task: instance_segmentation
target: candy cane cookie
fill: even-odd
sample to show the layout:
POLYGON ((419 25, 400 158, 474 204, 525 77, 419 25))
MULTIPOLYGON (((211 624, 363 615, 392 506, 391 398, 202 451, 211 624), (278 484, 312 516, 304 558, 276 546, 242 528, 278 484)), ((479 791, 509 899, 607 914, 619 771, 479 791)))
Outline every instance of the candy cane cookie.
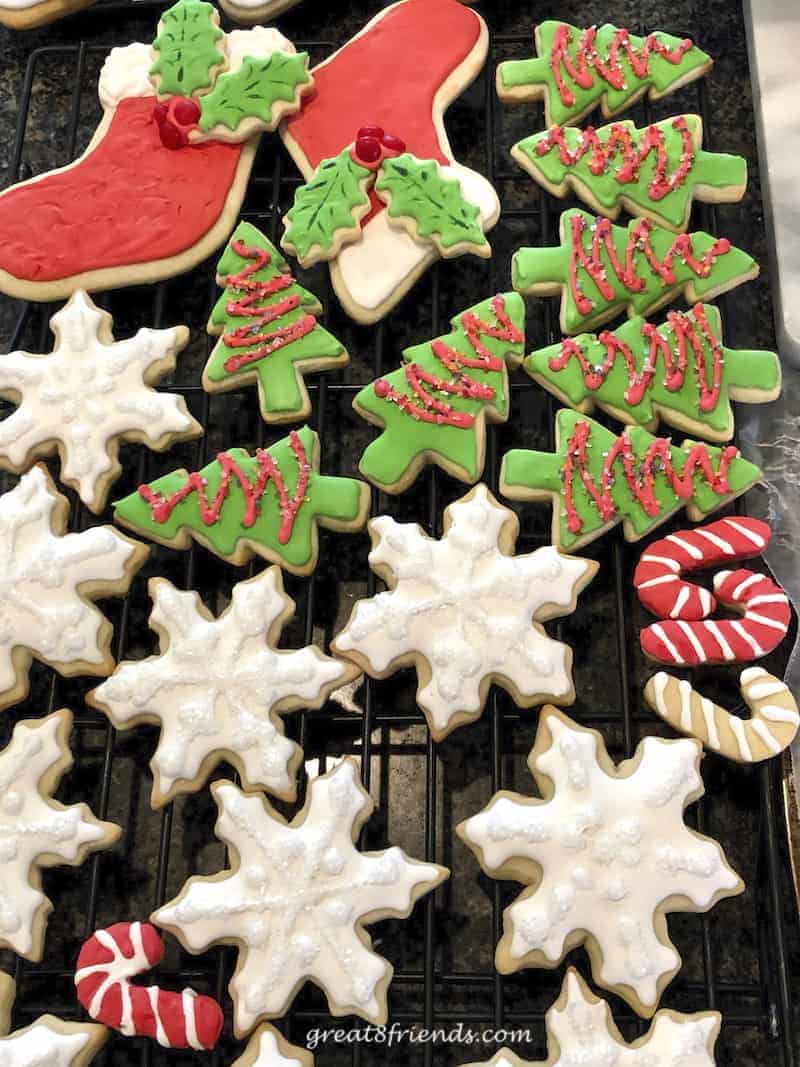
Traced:
POLYGON ((661 671, 647 681, 644 693, 647 704, 676 730, 699 740, 708 749, 740 763, 758 762, 779 754, 792 743, 800 724, 797 704, 787 685, 761 668, 756 667, 743 670, 740 677, 741 694, 751 713, 751 719, 743 719, 719 706, 693 689, 687 680, 680 680, 661 671))
POLYGON ((77 962, 75 981, 78 999, 92 1018, 128 1036, 146 1036, 154 1038, 162 1047, 210 1050, 216 1046, 223 1024, 223 1016, 217 1001, 207 996, 199 996, 191 989, 175 992, 164 990, 157 986, 144 987, 133 984, 130 979, 147 971, 160 962, 164 954, 164 944, 157 930, 151 924, 122 922, 97 932, 83 944, 77 962))
POLYGON ((745 569, 721 571, 714 576, 713 583, 717 601, 721 606, 744 614, 742 619, 702 620, 668 619, 648 626, 640 633, 641 647, 647 656, 659 662, 680 666, 690 666, 736 662, 745 663, 765 656, 780 644, 786 635, 791 617, 791 611, 786 593, 767 575, 745 569))
POLYGON ((732 517, 718 520, 708 525, 675 533, 652 543, 642 555, 634 573, 633 582, 641 603, 658 617, 691 621, 705 619, 716 607, 714 598, 708 590, 682 579, 682 574, 725 563, 747 559, 762 552, 770 541, 771 531, 766 523, 747 517, 732 517))

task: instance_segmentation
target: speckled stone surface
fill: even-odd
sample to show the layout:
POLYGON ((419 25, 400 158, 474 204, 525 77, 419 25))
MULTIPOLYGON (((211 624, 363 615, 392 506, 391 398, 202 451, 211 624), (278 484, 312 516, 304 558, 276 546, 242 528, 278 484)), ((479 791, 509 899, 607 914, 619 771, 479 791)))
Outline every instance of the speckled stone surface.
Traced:
MULTIPOLYGON (((491 971, 497 930, 492 905, 513 900, 518 886, 488 881, 453 833, 455 823, 484 806, 495 783, 527 793, 534 791, 524 763, 536 729, 536 711, 518 712, 502 693, 476 725, 459 730, 434 751, 415 706, 413 675, 406 671, 371 688, 370 786, 379 806, 364 835, 368 848, 395 843, 419 857, 431 846, 436 859, 454 868, 451 881, 405 923, 387 922, 372 928, 375 943, 400 972, 389 996, 392 1020, 529 1027, 529 1039, 513 1043, 518 1053, 535 1059, 544 1055, 543 1013, 558 993, 563 969, 495 980, 491 971), (425 997, 426 932, 438 979, 425 997), (426 793, 436 799, 426 823, 426 793)), ((149 810, 149 768, 155 734, 149 727, 111 737, 101 716, 83 708, 86 680, 66 681, 37 665, 29 701, 3 713, 3 738, 17 720, 67 703, 80 714, 74 740, 77 765, 59 796, 102 804, 104 767, 108 772, 108 815, 127 830, 116 855, 44 879, 55 903, 42 967, 25 966, 14 1024, 23 1025, 42 1009, 79 1017, 69 976, 81 939, 97 926, 144 917, 193 872, 213 872, 225 862, 223 848, 213 837, 214 808, 207 789, 177 802, 164 816, 149 810)), ((716 70, 703 88, 689 87, 646 111, 641 104, 629 114, 638 120, 704 107, 710 117, 706 145, 747 156, 751 183, 743 204, 696 210, 692 225, 716 229, 763 262, 762 277, 722 302, 728 345, 766 348, 774 343, 768 269, 745 42, 738 5, 721 0, 562 2, 555 7, 506 1, 479 5, 495 35, 487 71, 502 59, 531 54, 534 21, 556 15, 579 25, 599 21, 692 34, 716 59, 716 70)), ((717 1062, 744 1067, 781 1064, 781 1038, 769 1025, 777 992, 773 914, 765 889, 762 773, 708 756, 703 765, 708 794, 700 819, 704 831, 718 838, 749 887, 744 897, 721 904, 706 921, 692 915, 674 915, 669 927, 685 963, 663 1004, 686 1011, 716 1006, 739 1021, 723 1029, 717 1062)), ((457 158, 493 176, 507 214, 491 237, 496 254, 488 264, 467 258, 444 264, 424 278, 379 328, 357 327, 339 309, 323 267, 297 274, 326 303, 327 324, 351 352, 352 365, 328 382, 364 383, 397 363, 402 347, 436 336, 455 312, 510 284, 509 257, 518 245, 551 242, 561 205, 541 194, 508 156, 509 145, 543 125, 540 107, 503 110, 482 78, 453 105, 446 122, 457 158)), ((0 31, 0 169, 11 182, 17 109, 29 58, 39 47, 59 46, 36 55, 19 172, 26 177, 65 163, 87 144, 100 113, 94 85, 107 46, 152 38, 158 7, 149 3, 96 7, 47 29, 22 35, 0 31), (79 92, 74 91, 79 42, 87 44, 79 92), (78 115, 76 144, 70 138, 72 107, 78 115)), ((636 636, 647 615, 631 595, 630 578, 639 551, 625 548, 615 534, 591 546, 602 567, 573 616, 549 628, 575 649, 576 719, 602 729, 616 758, 629 754, 641 735, 670 733, 642 706, 640 691, 651 670, 639 652, 636 636)), ((100 295, 122 338, 141 326, 185 322, 193 333, 171 384, 196 388, 207 351, 204 327, 213 288, 213 261, 165 285, 100 295)), ((284 636, 286 644, 303 640, 306 606, 313 607, 309 633, 326 643, 368 587, 368 538, 324 535, 316 583, 288 580, 299 614, 284 636)), ((251 447, 267 439, 252 390, 205 399, 196 389, 188 395, 190 409, 208 425, 206 441, 155 456, 130 445, 121 452, 126 470, 111 497, 131 491, 140 482, 236 443, 251 447)), ((156 549, 125 603, 107 605, 128 659, 154 651, 145 581, 156 573, 198 589, 214 611, 222 610, 232 584, 245 574, 207 554, 156 549)), ((282 31, 321 60, 382 6, 374 0, 308 0, 277 21, 282 31)), ((315 418, 323 433, 323 470, 351 475, 372 432, 350 409, 348 394, 330 388, 314 392, 315 418)), ((488 479, 496 485, 497 459, 509 446, 551 447, 553 405, 538 388, 517 377, 512 422, 490 434, 488 479)), ((363 752, 361 718, 345 716, 330 703, 319 715, 288 718, 290 732, 303 740, 311 775, 326 757, 363 752)), ((466 489, 439 474, 427 476, 399 499, 377 497, 375 509, 437 528, 443 508, 466 489)), ((220 994, 235 962, 231 950, 192 959, 172 942, 163 969, 164 983, 220 994)), ((0 297, 0 343, 46 350, 48 308, 32 308, 14 336, 22 305, 0 297)), ((99 1064, 195 1064, 195 1054, 165 1054, 140 1042, 115 1037, 99 1064)), ((254 175, 270 180, 280 160, 279 209, 291 204, 296 172, 275 138, 264 138, 254 175)), ((750 447, 781 449, 794 472, 797 431, 788 424, 777 439, 769 410, 743 432, 750 447)), ((786 857, 782 853, 777 894, 784 917, 791 976, 797 978, 798 935, 786 857)), ((308 1028, 333 1025, 316 990, 305 990, 286 1033, 300 1043, 308 1028)), ((279 214, 270 212, 271 186, 253 181, 245 205, 246 215, 275 237, 279 214)), ((360 1054, 366 1063, 430 1063, 421 1045, 365 1046, 360 1054)), ((555 301, 529 301, 528 345, 535 348, 554 335, 555 301)), ((522 508, 521 552, 541 544, 550 526, 547 507, 522 508)), ((735 672, 705 670, 694 675, 703 692, 731 705, 735 672)), ((457 1064, 487 1058, 495 1049, 454 1043, 434 1048, 435 1062, 457 1064)), ((351 1063, 351 1047, 329 1046, 317 1051, 321 1067, 351 1063)), ((217 1064, 231 1063, 240 1049, 228 1027, 217 1064)), ((628 1009, 611 999, 627 1037, 640 1032, 628 1009)), ((781 493, 752 492, 755 511, 780 504, 781 493)), ((764 664, 778 674, 786 659, 779 652, 764 664)), ((71 519, 77 529, 91 518, 75 507, 71 519)), ((568 957, 588 976, 584 952, 568 957)))

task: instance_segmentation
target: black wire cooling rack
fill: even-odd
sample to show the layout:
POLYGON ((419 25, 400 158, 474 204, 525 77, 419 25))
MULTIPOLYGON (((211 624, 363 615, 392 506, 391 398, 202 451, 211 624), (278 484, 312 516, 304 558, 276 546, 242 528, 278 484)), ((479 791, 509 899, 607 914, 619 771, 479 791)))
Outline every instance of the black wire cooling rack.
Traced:
MULTIPOLYGON (((370 929, 377 947, 397 968, 390 995, 390 1022, 448 1029, 461 1021, 480 1029, 528 1031, 507 1039, 525 1058, 545 1058, 544 1014, 558 993, 565 968, 501 978, 491 966, 504 908, 519 887, 486 879, 452 831, 458 821, 481 808, 499 787, 534 791, 525 764, 538 717, 494 688, 482 719, 435 746, 414 703, 414 673, 404 672, 385 682, 363 684, 360 717, 329 703, 320 711, 287 716, 287 730, 306 750, 305 774, 319 774, 346 753, 360 757, 363 780, 378 804, 361 840, 368 849, 396 843, 415 856, 451 866, 452 880, 419 904, 407 922, 385 922, 370 929)), ((156 740, 153 728, 118 733, 82 700, 90 683, 65 679, 37 664, 29 698, 0 717, 0 741, 5 743, 15 722, 67 705, 77 713, 72 742, 76 765, 58 794, 66 802, 85 798, 99 817, 120 821, 126 833, 117 853, 92 856, 82 868, 47 871, 43 884, 55 903, 41 965, 3 959, 18 981, 14 1026, 24 1026, 44 1010, 72 1020, 83 1017, 71 982, 81 940, 114 921, 144 919, 192 874, 216 872, 226 862, 223 847, 212 835, 215 812, 207 788, 154 813, 150 808, 148 763, 156 740)), ((742 768, 709 755, 702 766, 708 795, 691 810, 690 822, 719 839, 747 884, 747 894, 719 905, 707 916, 673 915, 669 928, 685 963, 661 1003, 684 1012, 715 1007, 724 1013, 718 1064, 793 1066, 797 1059, 791 979, 797 972, 798 923, 791 887, 780 794, 780 766, 742 768)), ((325 472, 352 474, 373 431, 353 414, 350 401, 359 387, 397 364, 403 347, 439 335, 452 315, 509 284, 509 254, 522 243, 554 244, 560 206, 513 166, 507 148, 544 123, 540 109, 504 110, 494 96, 494 66, 502 59, 531 53, 530 34, 513 31, 551 12, 505 13, 502 4, 484 9, 494 36, 485 72, 447 113, 455 156, 489 175, 505 206, 488 263, 464 259, 434 267, 383 324, 358 328, 340 312, 323 267, 297 274, 326 304, 326 323, 351 353, 351 367, 309 382, 325 472)), ((635 637, 645 618, 632 592, 631 575, 641 546, 628 547, 615 532, 589 547, 602 566, 573 615, 550 628, 574 647, 577 700, 569 714, 603 732, 614 758, 629 756, 643 735, 669 733, 643 706, 641 691, 649 672, 635 637)), ((122 449, 125 472, 113 496, 180 465, 196 470, 224 446, 257 446, 278 438, 259 419, 255 389, 209 397, 198 385, 210 344, 203 327, 215 298, 214 258, 192 273, 165 283, 94 296, 114 315, 117 338, 142 325, 189 324, 193 339, 168 387, 183 394, 207 436, 159 456, 132 445, 122 449)), ((38 47, 28 57, 10 160, 9 181, 67 163, 84 148, 99 116, 95 80, 109 43, 128 43, 127 16, 151 15, 157 5, 111 0, 64 24, 67 43, 38 47)), ((705 40, 702 13, 682 5, 674 18, 658 15, 658 28, 692 33, 721 58, 710 82, 695 83, 652 108, 642 103, 630 115, 641 121, 692 110, 703 116, 708 146, 755 156, 743 29, 736 14, 726 20, 726 36, 705 40)), ((286 579, 299 611, 283 642, 328 642, 358 596, 374 593, 377 582, 367 566, 368 538, 322 533, 320 566, 310 579, 286 579)), ((186 554, 157 547, 125 599, 104 605, 115 626, 113 650, 118 660, 142 657, 156 648, 148 626, 147 578, 156 573, 198 590, 215 613, 223 609, 233 583, 247 576, 194 545, 186 554)), ((157 979, 167 987, 187 985, 219 997, 226 1008, 225 1036, 213 1055, 163 1051, 153 1042, 114 1036, 97 1061, 100 1065, 230 1064, 244 1047, 232 1039, 226 985, 235 961, 231 949, 189 957, 172 941, 157 979)), ((511 423, 489 430, 485 480, 496 491, 500 457, 509 446, 552 448, 553 401, 522 375, 514 376, 511 423)), ((242 214, 275 239, 299 178, 276 138, 263 139, 242 214)), ((319 1064, 470 1062, 489 1058, 499 1045, 470 1045, 457 1041, 395 1046, 325 1044, 316 1050, 319 1064)), ((399 499, 372 491, 372 514, 389 513, 440 534, 442 511, 467 489, 440 472, 428 471, 399 499)), ((723 234, 767 261, 756 166, 743 205, 694 209, 693 226, 723 234)), ((721 302, 728 344, 768 348, 773 342, 767 283, 760 281, 721 302)), ((55 306, 21 305, 4 347, 49 351, 48 320, 55 306)), ((311 1028, 334 1026, 319 992, 306 986, 280 1028, 301 1045, 311 1028)), ((595 8, 560 6, 558 15, 582 25, 596 19, 647 30, 642 5, 621 0, 595 8)), ((341 24, 333 7, 323 40, 295 41, 318 61, 349 36, 361 3, 343 3, 341 24)), ((556 302, 530 301, 528 348, 556 339, 556 302)), ((523 507, 519 552, 549 540, 549 508, 523 507)), ((693 675, 697 687, 729 704, 737 690, 735 672, 705 670, 693 675)), ((615 1017, 629 1040, 647 1029, 621 1001, 610 998, 615 1017)), ((82 529, 96 521, 71 497, 70 529, 82 529)), ((786 658, 776 653, 764 665, 780 674, 786 658)), ((567 959, 589 976, 582 949, 567 959)))

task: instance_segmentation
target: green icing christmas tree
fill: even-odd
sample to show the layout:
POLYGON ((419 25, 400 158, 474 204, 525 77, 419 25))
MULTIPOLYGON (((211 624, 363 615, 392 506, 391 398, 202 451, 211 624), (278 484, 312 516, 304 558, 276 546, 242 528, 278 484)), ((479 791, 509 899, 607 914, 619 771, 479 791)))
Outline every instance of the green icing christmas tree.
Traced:
POLYGON ((322 310, 318 299, 296 282, 284 257, 257 228, 242 221, 234 232, 218 265, 217 280, 225 289, 212 312, 208 326, 209 333, 220 336, 205 368, 203 382, 208 392, 237 388, 246 382, 257 382, 262 416, 266 422, 284 422, 307 417, 311 407, 302 375, 305 370, 322 370, 346 364, 349 358, 344 348, 315 318, 322 310))
POLYGON ((612 123, 598 129, 555 126, 518 142, 512 149, 512 156, 538 181, 557 196, 565 196, 571 184, 590 206, 614 219, 624 206, 633 214, 651 218, 660 224, 679 231, 687 229, 693 199, 732 202, 740 199, 746 187, 747 175, 746 161, 740 156, 702 151, 702 121, 697 115, 682 115, 639 129, 630 121, 612 123))
POLYGON ((511 450, 505 455, 501 472, 501 493, 514 500, 554 499, 553 541, 566 551, 575 551, 622 521, 627 541, 636 541, 685 506, 691 519, 696 522, 755 484, 762 476, 757 467, 740 457, 735 447, 718 448, 688 440, 675 447, 668 438, 656 438, 640 427, 631 428, 618 437, 595 421, 570 410, 561 409, 556 420, 557 454, 526 450, 511 450))
POLYGON ((781 388, 780 361, 774 352, 729 349, 723 346, 720 313, 713 305, 698 305, 690 312, 671 312, 658 327, 637 316, 615 331, 581 335, 530 353, 523 365, 528 374, 565 403, 587 414, 596 405, 625 422, 653 430, 660 420, 709 440, 726 441, 733 437, 734 421, 731 399, 762 403, 776 398, 781 388))
POLYGON ((633 103, 646 91, 655 99, 705 74, 712 66, 712 59, 690 41, 658 31, 642 39, 610 24, 582 29, 553 19, 540 23, 536 31, 537 58, 499 64, 497 82, 500 96, 513 100, 531 100, 544 96, 547 125, 576 124, 601 102, 606 116, 615 115, 633 103))
POLYGON ((193 538, 230 563, 242 565, 256 554, 300 575, 311 572, 318 558, 317 525, 350 532, 364 527, 369 504, 368 486, 355 479, 319 474, 319 442, 316 433, 306 426, 252 456, 240 447, 227 450, 198 472, 176 471, 159 478, 114 504, 116 520, 140 534, 178 548, 188 548, 193 538))
POLYGON ((361 390, 354 400, 354 407, 368 421, 383 428, 379 437, 366 448, 360 463, 361 474, 388 492, 399 492, 411 482, 427 462, 435 462, 465 482, 476 482, 483 470, 485 447, 485 421, 507 421, 509 410, 507 365, 516 365, 524 355, 525 308, 519 294, 511 293, 490 298, 451 319, 452 333, 403 351, 404 365, 361 390))
POLYGON ((702 231, 677 235, 644 219, 632 220, 627 227, 613 225, 607 218, 597 218, 577 208, 560 215, 560 247, 522 248, 513 256, 512 273, 515 290, 542 295, 562 293, 561 318, 562 333, 570 334, 602 324, 627 307, 629 315, 645 315, 684 292, 692 302, 719 294, 759 274, 755 260, 723 238, 718 239, 702 231))
POLYGON ((218 43, 225 36, 219 26, 219 17, 214 6, 204 0, 179 0, 161 15, 158 35, 152 46, 158 57, 149 71, 157 85, 159 95, 175 95, 189 97, 214 85, 214 71, 225 64, 225 53, 218 43))

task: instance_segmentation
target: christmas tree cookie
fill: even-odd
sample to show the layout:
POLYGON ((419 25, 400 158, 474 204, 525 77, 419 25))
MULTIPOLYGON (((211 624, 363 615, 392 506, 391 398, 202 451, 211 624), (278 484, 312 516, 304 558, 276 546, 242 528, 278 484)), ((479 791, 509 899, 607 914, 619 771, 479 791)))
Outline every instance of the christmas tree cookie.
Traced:
POLYGON ((780 361, 774 352, 729 349, 723 346, 720 314, 716 306, 698 304, 689 312, 672 311, 658 327, 637 316, 613 331, 581 335, 535 351, 523 363, 528 374, 567 405, 589 415, 596 405, 625 423, 655 430, 660 419, 671 426, 714 442, 732 439, 735 421, 730 400, 753 403, 774 400, 781 390, 780 361))
POLYGON ((382 428, 380 436, 367 447, 358 466, 363 476, 389 493, 404 492, 426 464, 434 462, 459 479, 472 484, 480 478, 484 467, 486 422, 506 422, 509 412, 508 365, 517 366, 524 353, 525 310, 521 297, 516 292, 495 296, 452 318, 451 333, 403 351, 404 365, 361 390, 354 400, 354 408, 368 421, 382 428))
POLYGON ((628 108, 646 92, 655 100, 706 74, 714 61, 688 38, 683 39, 661 32, 655 32, 642 39, 610 24, 581 30, 565 22, 546 20, 537 26, 535 33, 537 58, 502 62, 497 70, 497 89, 501 98, 510 102, 532 101, 543 98, 547 125, 560 124, 576 125, 599 104, 608 119, 628 108))
POLYGON ((627 309, 629 316, 645 315, 665 305, 682 293, 692 302, 711 299, 758 275, 759 267, 748 254, 732 246, 728 240, 700 232, 676 235, 646 219, 633 220, 625 227, 613 225, 607 218, 597 218, 576 208, 560 215, 560 247, 527 247, 515 252, 512 263, 513 286, 523 294, 562 295, 560 319, 562 333, 572 334, 598 326, 627 309))
POLYGON ((630 121, 616 122, 606 126, 582 130, 569 126, 555 126, 516 143, 510 153, 525 170, 554 196, 565 198, 572 189, 595 212, 616 220, 622 208, 632 215, 645 217, 669 229, 683 233, 688 227, 693 199, 711 203, 736 202, 742 199, 747 185, 747 164, 743 157, 702 150, 702 119, 696 115, 679 115, 639 129, 630 121))
POLYGON ((265 449, 258 449, 253 456, 240 447, 226 450, 199 472, 175 471, 147 484, 115 504, 115 520, 158 542, 185 550, 194 539, 228 562, 242 566, 255 555, 276 563, 295 574, 308 574, 315 568, 318 556, 318 526, 350 533, 364 527, 369 505, 368 485, 355 479, 319 474, 320 451, 317 433, 305 426, 265 449))
POLYGON ((225 289, 213 310, 208 325, 208 333, 220 336, 204 370, 203 385, 207 392, 221 392, 252 383, 258 386, 261 413, 264 420, 275 423, 303 419, 311 412, 311 402, 302 377, 305 373, 346 365, 349 358, 344 348, 316 319, 323 309, 316 297, 298 284, 283 256, 257 228, 242 221, 235 230, 217 267, 217 282, 225 289))
POLYGON ((689 440, 677 447, 667 438, 656 438, 640 427, 627 428, 619 438, 596 421, 564 408, 556 416, 556 454, 527 450, 512 450, 505 454, 501 471, 501 493, 514 500, 553 500, 552 542, 566 551, 575 552, 622 521, 626 540, 635 542, 685 506, 692 521, 698 521, 753 486, 762 476, 758 468, 741 457, 735 447, 716 448, 689 440))

